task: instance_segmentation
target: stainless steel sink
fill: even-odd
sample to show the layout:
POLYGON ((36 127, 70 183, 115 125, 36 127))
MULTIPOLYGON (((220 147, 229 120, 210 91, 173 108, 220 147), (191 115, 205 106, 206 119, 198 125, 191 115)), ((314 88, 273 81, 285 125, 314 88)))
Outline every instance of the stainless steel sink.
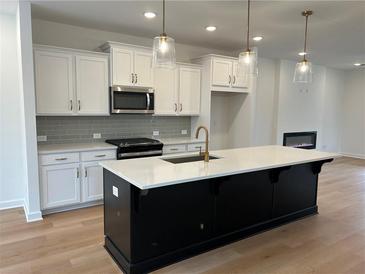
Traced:
MULTIPOLYGON (((204 161, 204 155, 197 155, 195 156, 190 156, 176 157, 166 158, 162 158, 162 160, 175 164, 191 162, 202 161, 204 161)), ((209 160, 220 159, 217 157, 213 156, 209 156, 209 160)))

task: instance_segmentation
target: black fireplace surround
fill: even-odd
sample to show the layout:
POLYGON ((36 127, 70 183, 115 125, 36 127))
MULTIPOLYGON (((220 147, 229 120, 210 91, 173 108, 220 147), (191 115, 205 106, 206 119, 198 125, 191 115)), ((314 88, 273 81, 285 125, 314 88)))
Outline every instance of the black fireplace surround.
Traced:
POLYGON ((290 132, 284 133, 283 138, 283 146, 287 146, 292 147, 306 149, 316 149, 317 133, 316 131, 311 131, 309 132, 290 132))

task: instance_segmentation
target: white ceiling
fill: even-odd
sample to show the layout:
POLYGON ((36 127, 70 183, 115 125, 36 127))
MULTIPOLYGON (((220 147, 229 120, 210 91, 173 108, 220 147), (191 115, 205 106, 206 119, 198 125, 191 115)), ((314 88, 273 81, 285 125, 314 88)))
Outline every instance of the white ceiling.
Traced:
MULTIPOLYGON (((271 58, 290 59, 294 60, 298 59, 297 53, 303 50, 304 19, 301 15, 301 10, 312 9, 314 13, 309 22, 309 59, 314 63, 339 68, 353 68, 353 63, 360 62, 365 63, 365 1, 256 1, 252 2, 251 31, 253 36, 258 35, 263 35, 265 39, 254 45, 258 46, 259 56, 271 58)), ((246 22, 246 1, 190 1, 184 0, 176 1, 168 0, 166 5, 167 21, 167 33, 179 43, 195 45, 233 51, 238 51, 244 47, 244 38, 246 22), (217 25, 217 31, 210 33, 203 28, 208 25, 217 25)), ((32 15, 36 18, 92 28, 152 38, 161 32, 161 1, 152 0, 148 1, 32 1, 32 15), (156 11, 157 17, 151 20, 144 18, 143 11, 156 11)))

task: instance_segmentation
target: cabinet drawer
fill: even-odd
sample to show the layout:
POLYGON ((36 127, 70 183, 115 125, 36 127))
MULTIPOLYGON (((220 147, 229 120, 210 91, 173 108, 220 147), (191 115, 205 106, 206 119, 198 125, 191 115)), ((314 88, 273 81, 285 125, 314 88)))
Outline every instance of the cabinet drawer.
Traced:
POLYGON ((201 148, 201 151, 205 151, 205 144, 203 143, 195 143, 193 144, 188 144, 187 148, 188 152, 199 151, 200 151, 201 148))
POLYGON ((81 152, 81 160, 84 161, 96 161, 105 160, 116 159, 116 150, 101 150, 99 151, 93 151, 81 152))
POLYGON ((186 145, 168 145, 163 147, 163 154, 180 153, 186 152, 186 145))
POLYGON ((79 162, 79 153, 56 153, 58 154, 54 154, 40 155, 39 160, 39 164, 42 165, 62 164, 70 163, 74 163, 79 162))

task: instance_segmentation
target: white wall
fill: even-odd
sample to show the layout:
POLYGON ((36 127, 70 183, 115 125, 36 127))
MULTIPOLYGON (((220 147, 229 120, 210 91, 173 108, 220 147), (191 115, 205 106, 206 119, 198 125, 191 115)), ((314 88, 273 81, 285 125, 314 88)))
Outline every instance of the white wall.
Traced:
POLYGON ((365 70, 361 69, 346 72, 345 83, 345 90, 343 99, 342 142, 342 152, 347 155, 365 158, 365 70))
POLYGON ((24 116, 22 100, 22 92, 19 84, 20 82, 19 57, 16 49, 17 39, 17 26, 16 15, 0 14, 0 132, 0 209, 3 208, 23 205, 26 181, 25 178, 26 171, 24 159, 25 159, 25 151, 24 116))
MULTIPOLYGON (((98 47, 105 43, 107 41, 112 41, 151 47, 152 49, 152 38, 147 38, 112 32, 87 28, 59 23, 37 19, 32 19, 33 39, 33 43, 42 44, 88 50, 98 50, 98 47)), ((233 54, 231 52, 187 45, 178 43, 176 43, 176 53, 177 61, 184 62, 188 62, 193 58, 199 57, 202 55, 212 53, 227 55, 233 54)))
POLYGON ((271 59, 259 58, 258 63, 258 70, 259 72, 257 81, 256 96, 256 106, 255 113, 254 130, 253 145, 257 146, 264 145, 268 145, 273 144, 274 140, 273 133, 274 133, 275 111, 274 102, 275 104, 275 93, 276 75, 275 73, 276 69, 277 61, 271 59))
POLYGON ((325 85, 322 106, 321 132, 322 138, 322 145, 319 149, 326 151, 335 152, 341 152, 341 139, 342 117, 343 113, 342 108, 344 91, 345 76, 345 72, 341 70, 326 68, 325 79, 325 85))

